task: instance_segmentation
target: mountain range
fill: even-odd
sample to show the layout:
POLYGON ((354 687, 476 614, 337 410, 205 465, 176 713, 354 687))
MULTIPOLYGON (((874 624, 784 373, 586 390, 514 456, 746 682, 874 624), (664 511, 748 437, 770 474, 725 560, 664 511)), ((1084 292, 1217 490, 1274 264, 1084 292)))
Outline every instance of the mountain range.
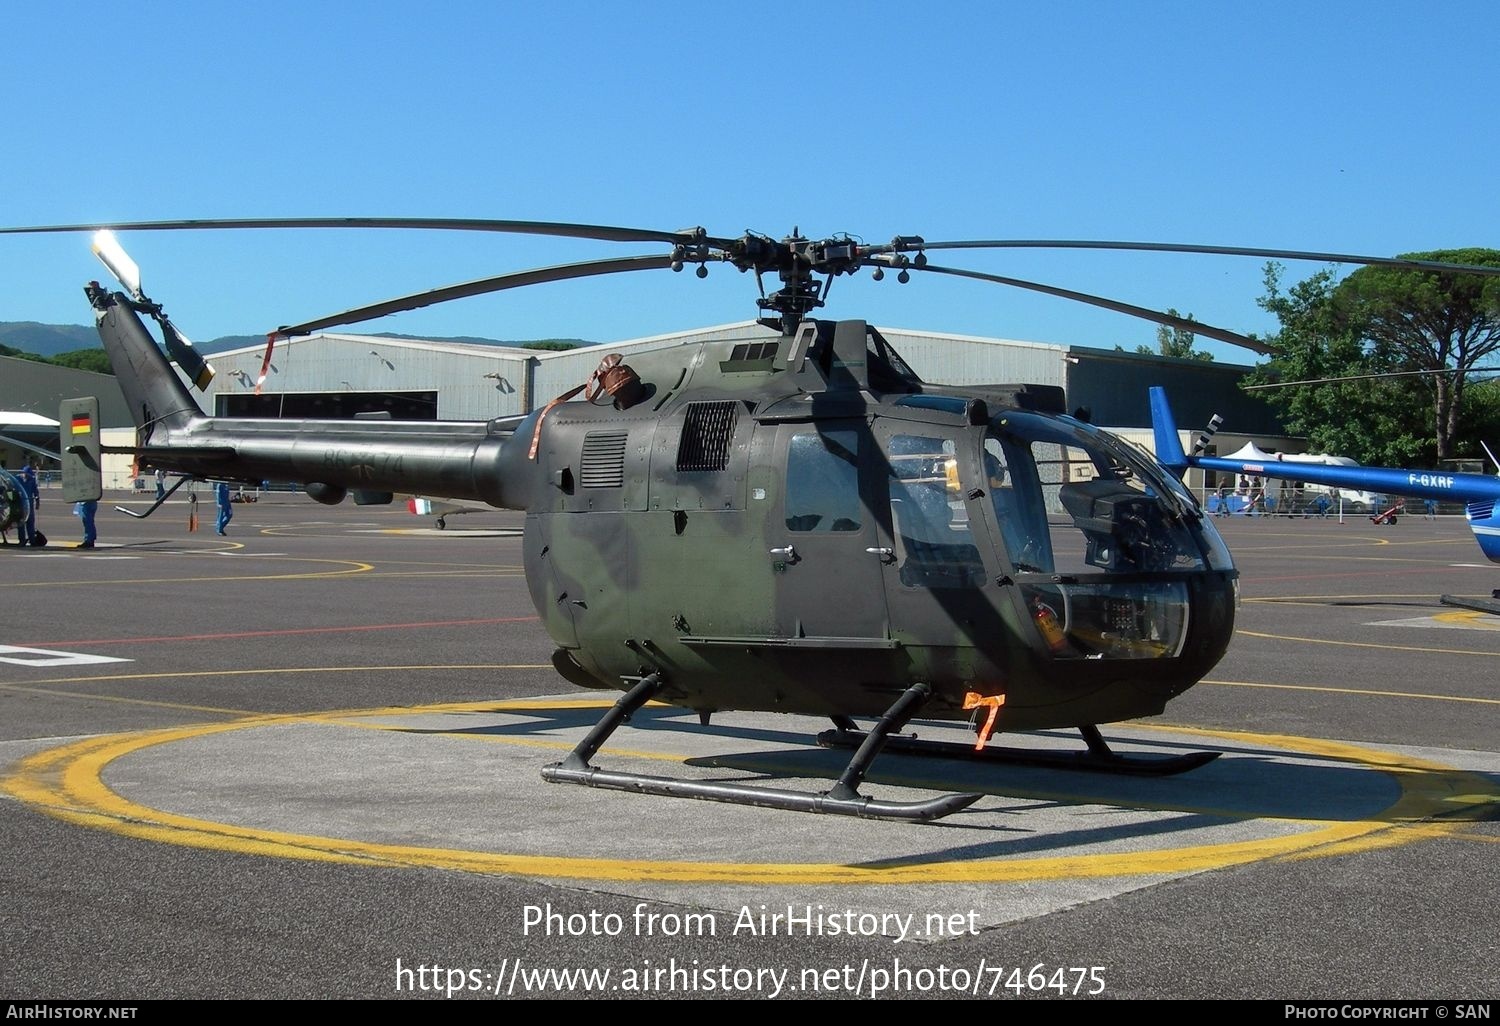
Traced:
MULTIPOLYGON (((54 325, 24 321, 20 322, 0 321, 0 345, 50 358, 66 352, 101 348, 95 328, 81 325, 54 325)), ((587 346, 595 344, 581 339, 503 340, 470 336, 421 339, 425 341, 535 348, 544 344, 568 344, 572 346, 587 346)), ((265 334, 224 336, 207 341, 194 341, 195 348, 210 355, 234 349, 265 345, 265 334)), ((394 333, 380 333, 375 337, 398 338, 412 338, 394 333)))

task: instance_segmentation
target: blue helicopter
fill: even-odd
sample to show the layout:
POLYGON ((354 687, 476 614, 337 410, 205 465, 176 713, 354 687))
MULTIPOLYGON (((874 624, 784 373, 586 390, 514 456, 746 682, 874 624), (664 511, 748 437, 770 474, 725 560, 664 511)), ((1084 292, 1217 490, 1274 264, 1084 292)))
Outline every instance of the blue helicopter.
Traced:
POLYGON ((1492 562, 1500 563, 1500 510, 1496 510, 1500 494, 1500 476, 1392 468, 1328 465, 1286 460, 1277 455, 1260 462, 1199 455, 1198 450, 1208 439, 1202 434, 1193 454, 1185 453, 1163 388, 1151 387, 1150 399, 1157 460, 1179 474, 1191 468, 1258 476, 1425 499, 1464 503, 1469 525, 1484 555, 1492 562))

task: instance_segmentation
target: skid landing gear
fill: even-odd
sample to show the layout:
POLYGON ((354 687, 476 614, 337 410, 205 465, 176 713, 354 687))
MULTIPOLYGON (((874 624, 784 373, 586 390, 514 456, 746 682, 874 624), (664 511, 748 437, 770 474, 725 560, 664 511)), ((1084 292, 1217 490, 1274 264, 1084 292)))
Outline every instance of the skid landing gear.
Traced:
MULTIPOLYGON (((942 757, 973 761, 1141 776, 1169 776, 1195 769, 1217 758, 1219 752, 1196 752, 1175 756, 1129 756, 1117 754, 1110 749, 1095 725, 1079 727, 1087 747, 1085 752, 1060 752, 988 746, 977 751, 969 744, 919 739, 914 735, 900 735, 887 739, 886 746, 890 751, 907 754, 942 757)), ((867 735, 846 717, 836 717, 834 721, 838 729, 824 732, 817 737, 818 745, 829 748, 847 748, 862 744, 867 735)))
POLYGON ((1439 596, 1442 604, 1496 615, 1500 615, 1500 589, 1492 593, 1492 599, 1446 595, 1439 596))
POLYGON ((919 802, 904 803, 884 801, 860 795, 858 787, 892 731, 900 730, 931 693, 924 683, 907 689, 868 733, 863 732, 856 752, 836 783, 828 792, 812 793, 725 782, 700 782, 605 770, 590 765, 589 760, 613 732, 662 688, 665 683, 657 672, 642 679, 610 709, 564 761, 543 767, 543 780, 665 796, 696 798, 736 804, 874 819, 927 822, 968 807, 983 796, 976 793, 954 794, 919 802))

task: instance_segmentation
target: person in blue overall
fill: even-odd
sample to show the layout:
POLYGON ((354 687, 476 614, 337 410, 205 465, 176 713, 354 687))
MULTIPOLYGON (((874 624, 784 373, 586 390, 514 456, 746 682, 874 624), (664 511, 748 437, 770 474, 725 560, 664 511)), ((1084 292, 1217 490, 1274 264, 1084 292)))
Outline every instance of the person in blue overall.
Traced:
POLYGON ((94 548, 97 535, 95 520, 98 504, 97 500, 87 500, 77 503, 77 512, 82 522, 83 539, 79 547, 85 549, 94 548))
POLYGON ((33 546, 36 542, 36 515, 39 505, 39 487, 32 460, 26 459, 18 476, 29 505, 27 516, 19 525, 18 534, 18 543, 23 546, 33 546))
POLYGON ((227 482, 221 481, 215 485, 215 495, 218 512, 216 532, 222 536, 226 534, 226 529, 233 516, 232 504, 229 486, 227 482))

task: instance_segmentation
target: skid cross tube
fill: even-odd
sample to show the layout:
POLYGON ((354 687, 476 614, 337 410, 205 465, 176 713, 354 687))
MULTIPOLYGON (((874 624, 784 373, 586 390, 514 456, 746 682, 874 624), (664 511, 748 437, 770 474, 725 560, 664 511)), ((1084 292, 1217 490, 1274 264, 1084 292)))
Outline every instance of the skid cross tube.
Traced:
POLYGON ((859 794, 858 787, 891 731, 899 729, 930 695, 930 688, 922 683, 905 690, 865 738, 832 789, 824 793, 802 792, 729 782, 702 782, 600 769, 589 762, 612 733, 665 685, 658 672, 643 679, 615 704, 564 760, 544 767, 541 774, 545 781, 664 796, 691 798, 783 810, 854 816, 861 818, 921 822, 934 820, 970 806, 983 795, 972 793, 946 795, 924 801, 905 803, 879 800, 859 794))

